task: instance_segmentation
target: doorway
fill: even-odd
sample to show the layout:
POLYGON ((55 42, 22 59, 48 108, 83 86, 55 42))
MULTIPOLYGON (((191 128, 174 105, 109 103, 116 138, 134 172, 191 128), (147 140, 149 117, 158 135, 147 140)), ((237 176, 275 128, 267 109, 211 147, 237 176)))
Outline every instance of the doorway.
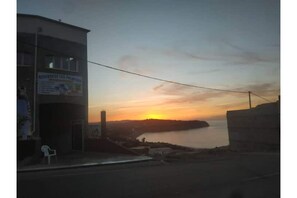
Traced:
POLYGON ((83 125, 83 120, 76 120, 78 121, 73 121, 72 124, 72 148, 73 150, 77 150, 82 151, 82 141, 83 137, 82 139, 83 125))
POLYGON ((83 145, 83 135, 85 124, 85 110, 85 106, 81 105, 72 104, 64 103, 52 103, 48 104, 42 104, 39 106, 40 110, 39 122, 40 124, 40 135, 42 143, 54 148, 60 153, 68 153, 74 150, 78 150, 82 151, 83 145))

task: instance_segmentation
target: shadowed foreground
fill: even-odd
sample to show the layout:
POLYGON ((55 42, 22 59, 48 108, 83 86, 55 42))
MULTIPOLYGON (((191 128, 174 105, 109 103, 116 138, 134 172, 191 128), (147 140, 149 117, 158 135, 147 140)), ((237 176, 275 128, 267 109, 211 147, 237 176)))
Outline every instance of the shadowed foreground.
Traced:
POLYGON ((243 154, 233 153, 231 154, 220 154, 201 157, 194 156, 191 158, 173 159, 169 161, 155 161, 139 163, 109 166, 69 169, 50 171, 22 173, 18 173, 17 190, 18 197, 97 197, 128 197, 126 198, 153 197, 227 197, 239 198, 268 197, 272 198, 280 197, 280 158, 279 153, 251 153, 243 154))

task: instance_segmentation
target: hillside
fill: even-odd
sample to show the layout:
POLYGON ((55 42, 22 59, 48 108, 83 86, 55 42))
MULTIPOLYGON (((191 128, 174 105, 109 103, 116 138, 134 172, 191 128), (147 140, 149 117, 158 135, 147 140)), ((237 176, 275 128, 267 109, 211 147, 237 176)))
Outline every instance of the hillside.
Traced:
POLYGON ((175 131, 179 131, 193 129, 198 128, 207 127, 210 125, 205 121, 193 120, 189 121, 173 120, 162 120, 152 119, 149 119, 145 120, 136 120, 118 121, 108 122, 107 124, 108 136, 112 136, 125 137, 135 138, 144 133, 149 132, 160 132, 175 131))

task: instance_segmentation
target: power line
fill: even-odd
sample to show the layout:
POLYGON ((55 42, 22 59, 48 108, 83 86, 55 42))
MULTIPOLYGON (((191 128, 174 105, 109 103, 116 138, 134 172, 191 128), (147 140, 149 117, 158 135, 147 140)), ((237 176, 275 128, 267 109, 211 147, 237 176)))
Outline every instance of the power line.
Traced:
POLYGON ((273 102, 263 97, 258 95, 253 92, 250 93, 253 94, 253 95, 258 97, 268 102, 273 102))
MULTIPOLYGON (((126 70, 121 69, 111 66, 99 63, 92 61, 79 57, 74 57, 76 58, 101 67, 117 71, 146 78, 163 82, 185 86, 195 88, 210 90, 215 91, 219 91, 237 93, 241 93, 243 94, 250 93, 257 97, 258 97, 268 102, 273 102, 263 97, 258 95, 253 92, 245 91, 238 91, 234 90, 222 89, 208 87, 200 86, 189 84, 179 82, 165 79, 160 78, 152 76, 142 74, 126 70)), ((20 41, 17 42, 25 43, 24 44, 39 48, 44 50, 53 52, 61 54, 67 56, 73 56, 62 52, 50 49, 32 44, 20 41)), ((274 90, 270 90, 268 91, 272 91, 274 90)))
MULTIPOLYGON (((117 71, 146 78, 163 82, 184 86, 202 89, 217 91, 229 92, 236 93, 243 93, 245 94, 250 92, 246 91, 239 91, 226 89, 222 89, 207 87, 189 84, 179 82, 165 79, 147 75, 142 74, 126 70, 121 69, 111 66, 99 63, 92 61, 87 60, 80 57, 76 57, 76 58, 101 67, 117 71)), ((61 54, 67 56, 73 56, 62 52, 50 49, 25 42, 21 41, 17 41, 28 45, 42 49, 53 52, 61 54)), ((263 97, 258 95, 253 92, 250 93, 268 102, 273 102, 263 97)), ((275 91, 273 90, 268 90, 271 91, 275 91)))
POLYGON ((100 66, 110 69, 126 73, 138 76, 144 77, 146 78, 155 80, 169 83, 174 84, 191 87, 196 88, 211 90, 218 91, 232 92, 237 93, 246 93, 248 92, 241 91, 229 90, 225 89, 221 89, 206 87, 194 85, 190 84, 182 83, 175 81, 164 79, 156 77, 146 75, 121 69, 120 69, 110 66, 99 63, 98 63, 91 61, 87 61, 87 62, 100 66))
MULTIPOLYGON (((83 60, 89 63, 93 64, 106 68, 129 74, 138 76, 150 79, 164 82, 174 84, 190 87, 202 89, 204 89, 216 91, 230 92, 235 93, 249 93, 246 91, 238 91, 234 90, 222 89, 208 87, 200 86, 189 84, 179 82, 165 79, 160 78, 142 74, 126 70, 121 69, 111 66, 99 63, 92 61, 87 60, 80 57, 75 57, 78 59, 83 60)), ((28 45, 42 49, 53 52, 61 54, 67 56, 73 56, 58 51, 46 48, 40 46, 36 46, 33 44, 32 44, 25 42, 19 41, 17 42, 21 42, 27 45, 28 45)))
POLYGON ((274 90, 265 90, 265 92, 280 92, 280 89, 276 89, 274 90))

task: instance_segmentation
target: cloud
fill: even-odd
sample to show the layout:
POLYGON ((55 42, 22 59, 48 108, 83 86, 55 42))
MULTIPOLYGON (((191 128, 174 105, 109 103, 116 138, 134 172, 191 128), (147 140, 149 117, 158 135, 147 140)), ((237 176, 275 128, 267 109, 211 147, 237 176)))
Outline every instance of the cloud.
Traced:
POLYGON ((178 59, 179 60, 199 60, 203 61, 214 60, 221 60, 221 58, 216 57, 208 55, 208 56, 200 54, 196 54, 187 52, 182 50, 180 50, 177 48, 168 48, 170 49, 158 48, 140 47, 139 48, 140 50, 145 51, 145 53, 155 54, 169 57, 178 59))
POLYGON ((248 107, 248 101, 246 101, 244 102, 231 103, 227 104, 218 105, 214 106, 221 109, 228 109, 226 110, 233 109, 238 109, 240 107, 248 107))
MULTIPOLYGON (((145 66, 142 62, 142 61, 139 57, 131 55, 124 55, 126 56, 122 56, 117 62, 118 68, 120 69, 145 75, 149 75, 151 72, 151 70, 146 67, 145 66)), ((122 74, 125 76, 127 76, 127 74, 122 74)))
POLYGON ((186 95, 181 95, 180 97, 176 98, 172 98, 165 101, 164 104, 178 104, 189 103, 204 102, 208 102, 213 99, 217 99, 228 95, 228 93, 224 92, 208 92, 204 93, 194 93, 186 95))
POLYGON ((256 92, 264 92, 271 89, 271 88, 276 89, 276 85, 273 83, 264 83, 262 84, 258 84, 250 85, 245 88, 248 90, 252 90, 256 92))
POLYGON ((207 61, 211 61, 216 60, 214 61, 221 60, 221 58, 220 57, 208 56, 195 54, 183 51, 176 49, 165 49, 167 50, 163 50, 163 54, 167 56, 174 57, 178 59, 189 59, 196 60, 207 61))
POLYGON ((179 60, 207 61, 219 61, 224 63, 224 65, 243 65, 259 63, 264 62, 272 63, 279 62, 280 59, 279 54, 270 54, 260 53, 255 51, 251 51, 244 48, 223 40, 220 41, 223 43, 223 50, 221 49, 214 50, 210 53, 208 52, 196 53, 188 52, 179 48, 162 49, 143 47, 139 48, 142 50, 150 53, 154 53, 164 55, 162 56, 172 57, 179 60))
POLYGON ((163 100, 162 104, 164 105, 173 104, 192 103, 202 101, 207 101, 211 99, 225 96, 225 95, 229 93, 223 92, 217 92, 201 90, 197 90, 197 89, 185 86, 167 83, 163 83, 153 88, 153 90, 156 94, 170 96, 163 100))
POLYGON ((206 74, 213 73, 221 71, 221 69, 210 69, 210 70, 196 71, 192 71, 188 73, 193 75, 194 73, 194 75, 199 74, 206 74))
POLYGON ((153 88, 154 91, 156 91, 162 88, 162 86, 163 88, 165 83, 163 83, 153 88))
POLYGON ((253 92, 257 94, 257 93, 264 96, 275 96, 279 94, 280 90, 280 85, 277 83, 271 82, 273 83, 267 83, 255 84, 251 84, 246 86, 239 89, 237 90, 242 91, 249 91, 253 92))
POLYGON ((135 56, 129 55, 124 55, 126 56, 122 56, 117 62, 117 66, 118 65, 120 69, 132 69, 130 68, 134 69, 138 67, 139 65, 139 58, 135 56))
MULTIPOLYGON (((173 96, 175 97, 170 97, 164 100, 163 101, 162 105, 175 104, 191 103, 200 102, 208 102, 214 99, 218 101, 224 97, 231 96, 235 99, 242 98, 247 98, 247 94, 244 94, 220 91, 198 90, 194 88, 178 85, 167 83, 163 83, 153 88, 153 91, 157 94, 169 96, 173 96)), ((280 87, 275 83, 262 83, 260 84, 256 84, 248 85, 244 87, 232 90, 244 91, 248 91, 248 90, 260 95, 270 97, 276 97, 279 93, 278 87, 280 87)))
POLYGON ((229 63, 238 64, 251 64, 259 62, 278 62, 279 60, 279 55, 272 55, 262 54, 248 50, 244 48, 231 43, 226 41, 223 41, 227 47, 231 48, 231 49, 235 50, 235 54, 233 54, 225 55, 230 59, 229 63))
POLYGON ((166 83, 165 82, 158 85, 153 88, 153 91, 159 93, 157 94, 170 95, 179 95, 187 93, 189 91, 193 90, 193 88, 181 85, 176 84, 166 83))

